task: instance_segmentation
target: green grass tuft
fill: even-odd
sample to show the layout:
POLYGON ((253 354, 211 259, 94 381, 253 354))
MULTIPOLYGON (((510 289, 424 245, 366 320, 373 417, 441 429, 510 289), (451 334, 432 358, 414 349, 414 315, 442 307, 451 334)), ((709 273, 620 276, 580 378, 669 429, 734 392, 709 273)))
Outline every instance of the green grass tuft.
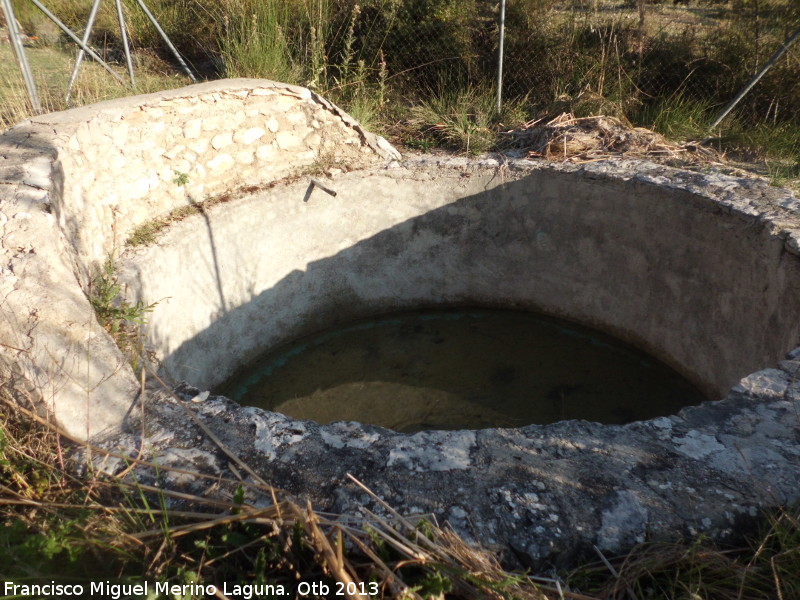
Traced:
POLYGON ((679 94, 650 103, 630 115, 630 120, 635 124, 660 133, 669 139, 683 141, 691 139, 702 139, 707 136, 708 129, 714 118, 713 108, 710 103, 691 99, 683 95, 679 94))
POLYGON ((425 137, 437 140, 446 147, 472 154, 479 154, 491 148, 495 143, 496 132, 493 126, 498 121, 495 100, 491 90, 471 87, 460 91, 440 84, 439 89, 418 105, 411 108, 409 123, 425 137))

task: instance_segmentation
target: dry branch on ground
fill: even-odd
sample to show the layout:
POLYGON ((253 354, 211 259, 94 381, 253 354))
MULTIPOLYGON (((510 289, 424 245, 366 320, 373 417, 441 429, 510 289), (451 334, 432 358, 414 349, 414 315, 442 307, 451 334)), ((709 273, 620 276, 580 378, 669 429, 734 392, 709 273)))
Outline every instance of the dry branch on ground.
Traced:
POLYGON ((708 164, 720 164, 723 158, 714 150, 703 146, 698 142, 674 143, 655 132, 641 127, 633 127, 612 116, 575 117, 572 113, 564 113, 550 120, 540 119, 531 121, 519 128, 501 133, 505 139, 504 148, 526 151, 527 156, 555 160, 582 162, 612 158, 644 158, 657 162, 690 162, 708 164))

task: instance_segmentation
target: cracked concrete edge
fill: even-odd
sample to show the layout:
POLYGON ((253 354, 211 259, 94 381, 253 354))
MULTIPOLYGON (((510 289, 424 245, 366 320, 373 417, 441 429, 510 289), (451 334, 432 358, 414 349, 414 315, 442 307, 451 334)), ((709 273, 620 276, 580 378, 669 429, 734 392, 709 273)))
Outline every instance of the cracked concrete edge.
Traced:
MULTIPOLYGON (((162 473, 143 467, 138 478, 199 495, 207 489, 201 480, 169 471, 170 467, 236 479, 223 452, 184 416, 191 409, 224 444, 272 485, 312 500, 317 508, 368 520, 368 511, 384 514, 382 507, 359 491, 346 477, 351 473, 398 511, 407 515, 433 515, 441 524, 446 522, 467 539, 496 551, 510 564, 546 571, 551 564, 566 565, 592 554, 593 544, 607 553, 623 552, 641 540, 673 541, 702 534, 721 541, 737 540, 765 509, 800 501, 800 351, 798 347, 777 365, 748 375, 722 400, 684 409, 676 415, 619 426, 573 421, 514 429, 491 429, 476 431, 429 431, 408 435, 350 421, 321 425, 243 406, 184 384, 177 386, 178 401, 162 391, 153 391, 146 408, 147 437, 140 439, 137 426, 101 444, 134 455, 143 447, 162 473)), ((478 166, 495 170, 502 179, 503 169, 541 170, 556 176, 580 176, 608 182, 630 181, 641 186, 668 186, 686 192, 686 201, 730 213, 785 240, 797 235, 800 215, 792 195, 758 181, 736 179, 713 173, 688 172, 639 161, 614 161, 586 166, 526 161, 507 161, 494 157, 475 159, 423 157, 390 164, 399 176, 427 180, 451 169, 469 174, 478 166)), ((268 505, 270 496, 249 488, 247 502, 268 505)), ((125 467, 121 460, 106 465, 112 471, 125 467)), ((217 492, 223 498, 234 491, 223 486, 217 492)))
MULTIPOLYGON (((500 553, 508 563, 546 570, 552 564, 564 566, 583 556, 591 556, 593 545, 608 553, 622 552, 641 541, 670 541, 703 534, 722 541, 738 539, 764 510, 800 500, 796 483, 800 477, 800 362, 790 359, 744 378, 724 400, 685 409, 677 415, 617 427, 582 421, 566 421, 544 426, 472 431, 428 431, 410 435, 353 422, 338 422, 323 426, 250 407, 241 407, 223 397, 207 395, 184 383, 176 388, 178 400, 163 391, 150 394, 146 409, 147 437, 140 440, 138 424, 123 435, 102 441, 100 445, 135 456, 141 447, 161 471, 142 467, 137 479, 200 495, 208 489, 205 481, 169 471, 172 467, 236 480, 225 455, 185 415, 190 410, 233 452, 273 486, 311 499, 319 509, 368 519, 366 509, 383 515, 384 509, 348 481, 351 473, 402 515, 431 515, 471 541, 500 553)), ((268 491, 247 488, 246 501, 256 505, 271 503, 268 491)), ((112 472, 125 467, 124 460, 116 459, 102 467, 112 472)), ((234 491, 223 485, 214 494, 223 498, 234 491)), ((137 409, 132 425, 142 417, 137 409)))

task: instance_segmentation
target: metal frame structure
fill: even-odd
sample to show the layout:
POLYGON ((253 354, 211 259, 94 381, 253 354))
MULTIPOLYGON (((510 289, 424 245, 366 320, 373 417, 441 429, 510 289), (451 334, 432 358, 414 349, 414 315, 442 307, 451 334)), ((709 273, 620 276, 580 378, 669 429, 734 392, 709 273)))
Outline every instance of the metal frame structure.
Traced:
MULTIPOLYGON (((119 82, 124 83, 123 79, 90 47, 89 43, 97 14, 102 0, 94 0, 89 15, 82 40, 38 0, 28 0, 43 13, 60 29, 80 47, 69 82, 66 99, 69 103, 73 86, 77 78, 83 60, 86 53, 97 62, 119 82)), ((11 0, 0 0, 0 2, 8 27, 13 49, 28 92, 29 97, 34 110, 37 114, 42 112, 34 80, 21 39, 21 34, 11 0)), ((142 0, 136 0, 139 7, 164 41, 184 71, 194 83, 198 80, 156 19, 142 0)), ((131 88, 135 86, 134 70, 122 6, 122 0, 114 0, 131 88)))

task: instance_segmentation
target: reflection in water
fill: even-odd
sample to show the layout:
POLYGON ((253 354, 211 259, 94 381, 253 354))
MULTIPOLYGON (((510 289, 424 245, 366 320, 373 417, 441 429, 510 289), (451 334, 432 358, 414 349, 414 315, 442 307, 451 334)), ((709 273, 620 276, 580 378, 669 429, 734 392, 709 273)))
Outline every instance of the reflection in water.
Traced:
POLYGON ((407 432, 429 429, 469 429, 543 424, 566 419, 582 419, 607 423, 622 423, 675 413, 684 406, 701 403, 704 399, 690 383, 656 360, 613 338, 566 322, 519 311, 469 309, 402 313, 353 324, 298 341, 268 354, 228 383, 222 392, 240 402, 323 423, 341 420, 353 420, 407 432))

